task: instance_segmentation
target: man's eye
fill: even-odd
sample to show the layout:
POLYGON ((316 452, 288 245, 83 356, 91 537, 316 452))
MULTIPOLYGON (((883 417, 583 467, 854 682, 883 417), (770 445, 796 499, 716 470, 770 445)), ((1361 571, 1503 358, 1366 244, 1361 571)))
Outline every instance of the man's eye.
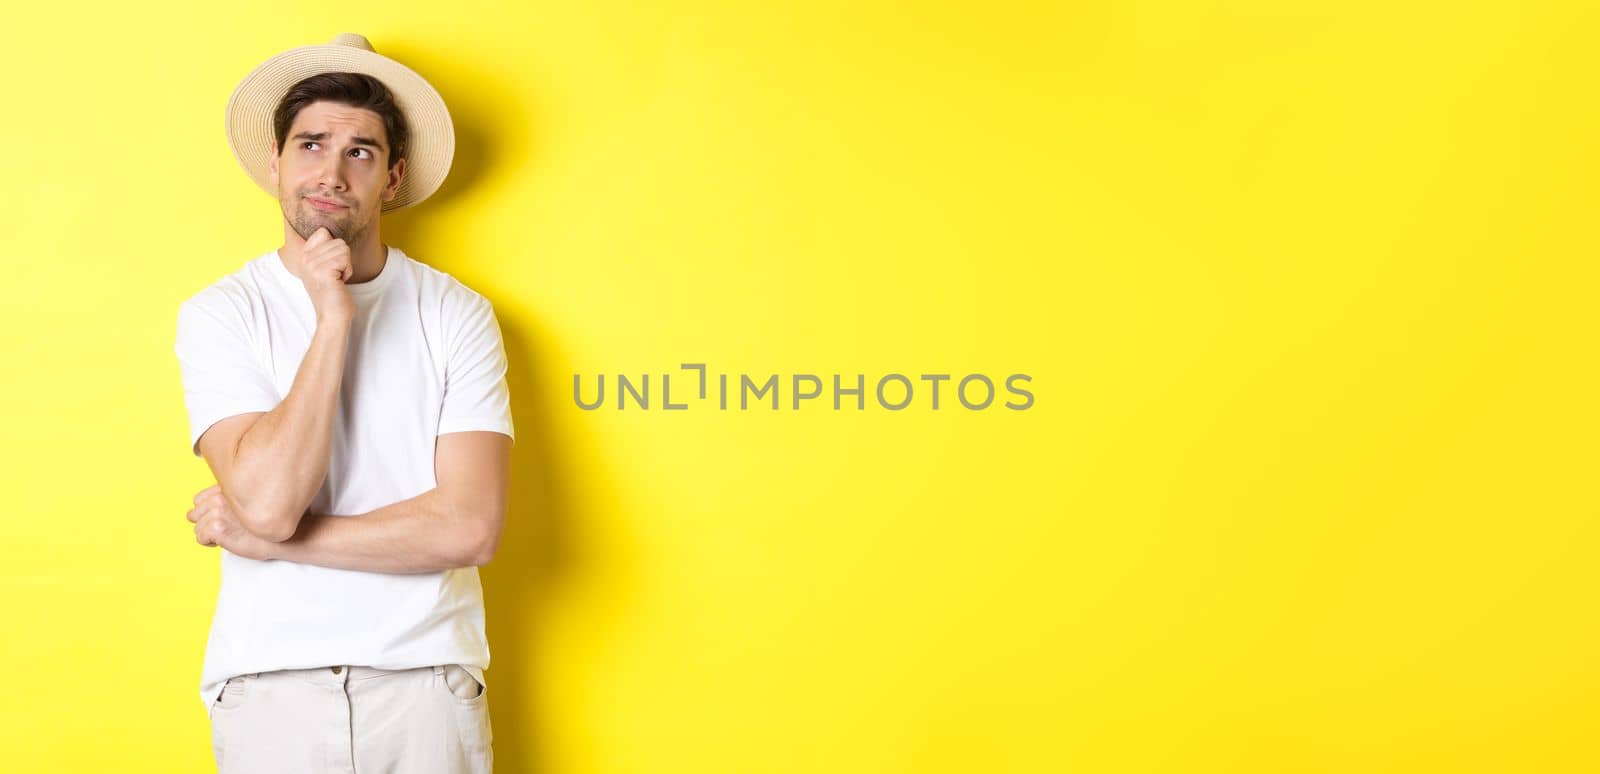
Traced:
POLYGON ((302 143, 302 148, 309 149, 309 146, 316 145, 317 143, 309 141, 302 143))
POLYGON ((359 158, 370 158, 370 151, 365 148, 356 148, 351 151, 357 153, 363 153, 368 155, 359 158))

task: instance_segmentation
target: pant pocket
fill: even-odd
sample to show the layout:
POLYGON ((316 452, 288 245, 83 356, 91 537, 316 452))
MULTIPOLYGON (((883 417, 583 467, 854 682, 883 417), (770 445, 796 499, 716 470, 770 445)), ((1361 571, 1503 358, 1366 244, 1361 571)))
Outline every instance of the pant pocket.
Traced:
POLYGON ((492 746, 493 736, 487 697, 487 686, 479 682, 463 667, 457 664, 446 664, 436 671, 435 679, 457 727, 461 745, 473 765, 473 771, 489 771, 492 764, 492 746))
POLYGON ((460 701, 471 702, 481 699, 485 691, 485 686, 478 682, 467 669, 457 664, 448 664, 443 667, 442 675, 446 685, 453 697, 460 701))
POLYGON ((213 712, 234 710, 242 706, 247 693, 249 679, 249 675, 238 675, 227 680, 213 704, 213 712))

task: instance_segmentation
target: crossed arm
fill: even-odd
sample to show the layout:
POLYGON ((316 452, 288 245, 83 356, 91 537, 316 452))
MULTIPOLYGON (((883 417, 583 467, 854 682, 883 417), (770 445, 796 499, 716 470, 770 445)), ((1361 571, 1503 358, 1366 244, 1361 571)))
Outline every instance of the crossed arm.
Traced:
POLYGON ((476 431, 438 435, 435 459, 437 487, 422 494, 355 517, 306 514, 294 536, 269 550, 270 557, 336 568, 388 573, 431 572, 450 568, 488 564, 497 549, 506 508, 511 438, 498 432, 476 431))
MULTIPOLYGON (((499 432, 471 431, 438 435, 435 455, 436 487, 419 495, 360 515, 333 515, 304 512, 291 536, 279 541, 249 530, 225 482, 202 491, 189 518, 196 523, 197 541, 204 545, 219 545, 236 554, 257 559, 281 559, 322 566, 371 572, 416 573, 487 564, 495 553, 504 522, 509 482, 511 438, 499 432)), ((246 414, 223 421, 244 423, 261 414, 246 414)))

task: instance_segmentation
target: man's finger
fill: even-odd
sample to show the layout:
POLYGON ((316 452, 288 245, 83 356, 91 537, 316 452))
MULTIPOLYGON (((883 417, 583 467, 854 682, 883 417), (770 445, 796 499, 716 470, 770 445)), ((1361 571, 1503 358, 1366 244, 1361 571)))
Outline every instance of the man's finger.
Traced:
POLYGON ((331 234, 326 227, 319 227, 306 241, 305 246, 309 248, 313 247, 330 238, 331 234))
POLYGON ((194 502, 198 505, 207 494, 220 489, 220 484, 214 484, 212 486, 202 490, 195 495, 194 502))
POLYGON ((187 518, 190 522, 198 524, 199 514, 198 516, 199 508, 188 510, 187 518))

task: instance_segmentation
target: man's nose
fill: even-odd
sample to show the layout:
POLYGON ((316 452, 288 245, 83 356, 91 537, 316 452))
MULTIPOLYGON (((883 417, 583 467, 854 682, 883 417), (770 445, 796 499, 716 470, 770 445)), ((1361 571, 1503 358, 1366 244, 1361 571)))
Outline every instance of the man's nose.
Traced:
POLYGON ((322 187, 340 191, 345 190, 345 181, 343 173, 342 161, 336 157, 324 161, 319 171, 318 182, 322 187))

